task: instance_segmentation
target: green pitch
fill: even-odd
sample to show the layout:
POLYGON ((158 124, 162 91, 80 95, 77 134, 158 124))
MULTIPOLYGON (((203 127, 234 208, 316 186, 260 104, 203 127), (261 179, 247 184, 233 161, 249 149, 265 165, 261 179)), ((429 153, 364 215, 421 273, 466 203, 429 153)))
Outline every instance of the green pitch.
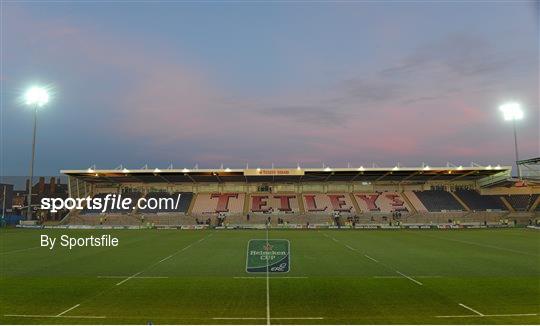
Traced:
POLYGON ((0 235, 0 324, 76 324, 80 323, 99 324, 185 323, 194 324, 317 324, 365 323, 404 324, 540 324, 540 235, 538 231, 522 229, 491 230, 415 231, 285 231, 270 230, 269 239, 285 239, 290 241, 290 272, 280 274, 246 273, 246 248, 250 239, 266 239, 266 231, 229 231, 123 230, 119 231, 75 230, 24 230, 2 229, 0 235), (40 234, 80 236, 110 234, 120 239, 120 246, 103 248, 48 249, 39 247, 40 234))

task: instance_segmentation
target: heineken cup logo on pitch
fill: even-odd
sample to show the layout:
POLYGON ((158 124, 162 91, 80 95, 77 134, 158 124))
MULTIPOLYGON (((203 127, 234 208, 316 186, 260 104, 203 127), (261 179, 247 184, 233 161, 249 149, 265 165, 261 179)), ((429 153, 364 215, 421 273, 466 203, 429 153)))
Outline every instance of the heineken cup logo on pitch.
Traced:
POLYGON ((285 273, 289 271, 290 267, 290 246, 288 240, 276 239, 267 240, 265 239, 251 239, 248 244, 246 267, 246 272, 251 273, 267 272, 274 273, 285 273))

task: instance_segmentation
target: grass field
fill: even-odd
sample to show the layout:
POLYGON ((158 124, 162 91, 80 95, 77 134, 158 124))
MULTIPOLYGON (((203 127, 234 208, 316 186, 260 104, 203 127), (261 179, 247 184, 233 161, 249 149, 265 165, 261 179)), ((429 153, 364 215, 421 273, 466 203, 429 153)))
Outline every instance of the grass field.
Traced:
POLYGON ((156 230, 27 230, 2 229, 0 233, 0 323, 19 324, 85 323, 96 324, 146 323, 235 324, 331 324, 341 323, 368 324, 424 323, 435 324, 540 324, 540 232, 526 229, 427 231, 350 231, 326 230, 314 231, 270 230, 269 239, 289 239, 291 251, 291 271, 286 274, 246 274, 246 247, 249 239, 265 239, 266 231, 230 231, 218 230, 196 231, 156 230), (120 246, 115 248, 48 249, 39 247, 40 234, 80 236, 98 235, 104 233, 120 238, 120 246))

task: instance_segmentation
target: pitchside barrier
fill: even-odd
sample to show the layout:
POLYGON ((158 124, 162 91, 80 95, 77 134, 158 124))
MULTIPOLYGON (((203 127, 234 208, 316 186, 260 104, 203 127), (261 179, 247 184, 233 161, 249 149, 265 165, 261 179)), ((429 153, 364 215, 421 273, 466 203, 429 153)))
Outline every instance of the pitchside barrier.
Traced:
MULTIPOLYGON (((504 228, 519 227, 519 225, 508 224, 490 223, 484 224, 479 222, 473 223, 451 224, 447 223, 435 224, 404 224, 400 225, 376 224, 356 224, 354 227, 350 225, 340 226, 309 224, 311 225, 297 225, 277 226, 269 227, 272 229, 282 230, 291 229, 344 229, 370 229, 389 230, 412 229, 455 229, 478 228, 504 228)), ((168 226, 164 225, 150 226, 137 226, 131 225, 127 226, 117 225, 114 226, 110 225, 28 225, 23 224, 15 226, 18 228, 33 229, 99 229, 103 230, 120 229, 170 229, 193 230, 202 230, 212 228, 207 225, 174 225, 168 226)), ((232 230, 236 229, 255 230, 262 230, 266 229, 266 225, 230 225, 228 226, 214 227, 214 229, 225 229, 232 230)))

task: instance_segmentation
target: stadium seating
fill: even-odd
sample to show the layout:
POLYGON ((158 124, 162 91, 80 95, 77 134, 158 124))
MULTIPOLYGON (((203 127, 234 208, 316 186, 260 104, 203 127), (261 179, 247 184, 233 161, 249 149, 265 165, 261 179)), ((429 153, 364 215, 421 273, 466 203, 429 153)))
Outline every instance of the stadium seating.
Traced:
POLYGON ((298 199, 299 195, 290 193, 276 194, 271 194, 263 193, 261 194, 251 194, 249 198, 249 212, 257 214, 258 213, 298 213, 299 211, 298 199))
POLYGON ((499 196, 483 195, 474 190, 464 189, 455 190, 455 194, 472 210, 476 211, 497 210, 507 210, 503 203, 500 199, 499 196))
POLYGON ((416 210, 418 212, 427 212, 428 210, 419 199, 413 191, 405 191, 404 194, 404 196, 408 198, 409 201, 416 210))
POLYGON ((424 191, 414 191, 414 193, 422 203, 426 209, 430 212, 453 211, 461 211, 465 210, 463 206, 448 192, 443 190, 428 190, 424 191))
POLYGON ((515 210, 520 212, 524 212, 531 208, 536 199, 538 195, 508 195, 503 197, 505 197, 505 198, 515 210))
POLYGON ((192 211, 192 215, 202 215, 223 213, 232 214, 239 214, 243 213, 245 194, 243 193, 199 193, 196 198, 192 211))
POLYGON ((355 193, 354 195, 357 202, 362 212, 381 212, 385 213, 400 212, 407 212, 411 211, 406 202, 399 193, 393 192, 374 192, 372 193, 355 193))
MULTIPOLYGON (((335 225, 370 224, 421 223, 425 224, 456 223, 500 223, 507 220, 523 223, 528 217, 521 213, 531 208, 538 196, 521 195, 503 196, 508 203, 504 203, 501 196, 483 195, 473 190, 459 189, 454 194, 444 190, 406 191, 402 193, 388 191, 345 193, 253 193, 249 194, 236 192, 224 193, 200 193, 196 195, 188 192, 179 193, 151 192, 146 195, 145 199, 177 199, 180 194, 178 207, 158 210, 146 208, 140 208, 136 210, 108 209, 104 215, 98 210, 84 209, 80 212, 72 210, 63 224, 117 226, 122 225, 143 226, 150 224, 160 226, 205 225, 220 226, 253 225, 259 227, 268 221, 273 225, 335 225), (509 203, 517 210, 513 215, 507 211, 509 203), (470 208, 470 213, 463 204, 470 208), (100 214, 98 219, 95 214, 100 214), (246 213, 250 215, 248 220, 246 213)), ((134 202, 141 197, 139 193, 122 193, 123 198, 130 197, 134 202)), ((95 194, 95 197, 104 198, 108 193, 95 194)), ((535 210, 540 211, 540 204, 535 210)))
POLYGON ((302 195, 305 213, 324 213, 329 214, 334 212, 347 213, 351 213, 355 212, 354 204, 352 202, 349 193, 330 193, 326 194, 316 193, 306 193, 302 195))

